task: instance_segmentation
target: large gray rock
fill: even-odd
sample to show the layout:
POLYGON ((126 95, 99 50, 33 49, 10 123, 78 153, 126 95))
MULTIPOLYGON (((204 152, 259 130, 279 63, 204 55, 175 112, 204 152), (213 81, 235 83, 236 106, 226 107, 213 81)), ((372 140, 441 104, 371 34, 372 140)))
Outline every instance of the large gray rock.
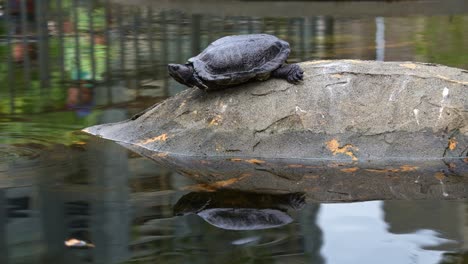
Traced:
POLYGON ((195 89, 189 89, 154 106, 142 114, 124 122, 94 126, 86 129, 86 132, 163 155, 170 154, 221 156, 246 156, 266 158, 306 158, 360 162, 387 160, 467 158, 468 143, 468 71, 439 65, 409 62, 385 62, 346 60, 313 61, 300 63, 305 72, 304 82, 295 86, 282 80, 271 80, 251 83, 231 89, 208 93, 195 89))

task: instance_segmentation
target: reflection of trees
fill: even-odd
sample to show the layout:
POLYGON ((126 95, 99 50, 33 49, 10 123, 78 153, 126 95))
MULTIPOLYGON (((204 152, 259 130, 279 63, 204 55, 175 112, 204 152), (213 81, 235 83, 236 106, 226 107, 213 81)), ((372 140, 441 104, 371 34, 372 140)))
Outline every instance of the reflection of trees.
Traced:
POLYGON ((429 62, 434 62, 442 64, 464 68, 468 68, 468 36, 466 32, 466 26, 468 23, 468 16, 452 16, 448 17, 434 17, 420 18, 417 22, 420 26, 418 30, 414 35, 415 41, 415 51, 418 59, 429 62))
MULTIPOLYGON (((46 87, 49 98, 48 108, 61 108, 65 97, 63 85, 78 80, 86 80, 102 83, 108 91, 108 96, 112 97, 112 84, 123 79, 127 87, 135 91, 137 96, 144 96, 151 90, 153 94, 161 95, 157 90, 161 90, 163 95, 184 89, 168 79, 165 68, 168 62, 182 62, 196 54, 212 41, 227 34, 240 34, 265 32, 278 35, 290 41, 293 46, 298 46, 297 42, 302 42, 309 52, 313 50, 314 41, 304 40, 304 38, 314 38, 316 30, 323 36, 331 36, 333 24, 329 24, 324 28, 319 28, 303 19, 232 17, 216 17, 204 15, 189 16, 173 11, 155 11, 151 9, 131 8, 86 2, 60 0, 53 4, 43 5, 48 1, 41 1, 44 12, 40 19, 42 24, 49 23, 49 31, 44 31, 44 27, 38 27, 33 33, 38 40, 39 61, 10 67, 0 67, 0 78, 5 81, 11 80, 14 90, 0 89, 0 93, 9 95, 0 97, 3 102, 0 111, 4 113, 42 111, 28 106, 37 105, 44 99, 39 91, 46 87)), ((295 61, 314 58, 313 53, 296 52, 294 48, 290 61, 295 61)), ((12 54, 12 46, 0 49, 1 53, 12 54)), ((322 18, 312 18, 312 21, 322 21, 322 18)), ((323 21, 334 21, 331 17, 323 21)), ((323 44, 330 48, 330 42, 323 44)), ((30 56, 25 56, 25 60, 30 60, 30 56)))
POLYGON ((411 233, 423 229, 435 230, 443 234, 443 238, 452 239, 459 242, 463 240, 460 233, 460 228, 464 225, 463 218, 463 214, 459 215, 462 209, 460 207, 462 203, 442 201, 429 200, 427 201, 385 201, 383 207, 385 214, 385 220, 389 225, 389 232, 397 234, 404 234, 411 233))
MULTIPOLYGON (((2 143, 27 143, 40 134, 48 141, 69 145, 78 138, 69 131, 97 123, 102 112, 96 111, 85 120, 78 120, 70 112, 62 112, 66 98, 66 89, 76 78, 94 81, 99 105, 115 106, 117 95, 122 97, 120 102, 155 96, 164 96, 183 89, 167 77, 165 65, 169 62, 183 62, 204 48, 212 41, 227 34, 267 33, 274 34, 290 42, 292 49, 290 61, 329 58, 348 58, 373 59, 375 55, 375 24, 372 18, 349 19, 329 17, 303 17, 289 18, 267 17, 230 17, 186 14, 175 11, 158 11, 144 7, 132 8, 111 4, 107 1, 100 3, 85 1, 60 0, 56 1, 36 1, 43 4, 37 24, 24 24, 25 18, 0 20, 0 57, 4 59, 0 65, 0 114, 15 113, 32 119, 37 123, 48 124, 47 128, 20 122, 9 121, 4 133, 22 133, 22 137, 2 139, 2 143), (35 47, 32 55, 27 48, 14 59, 15 44, 19 51, 24 43, 29 45, 34 39, 35 47), (33 36, 18 34, 29 31, 33 36), (70 125, 63 128, 56 127, 63 124, 70 125), (42 113, 34 117, 30 113, 42 113), (46 30, 47 21, 51 27, 46 30)), ((36 177, 67 176, 58 186, 54 181, 43 181, 39 191, 35 190, 26 196, 16 196, 4 190, 0 191, 0 208, 12 204, 10 217, 4 212, 0 214, 0 263, 11 256, 6 251, 8 240, 8 221, 18 221, 27 200, 41 199, 40 214, 25 224, 40 222, 45 234, 40 238, 50 244, 50 259, 62 254, 65 235, 77 235, 81 229, 91 229, 91 240, 100 246, 97 253, 103 259, 118 253, 134 260, 145 259, 165 261, 176 260, 205 263, 242 262, 281 262, 281 255, 297 252, 297 259, 306 259, 319 263, 324 262, 319 254, 322 238, 321 231, 315 224, 318 205, 310 205, 298 215, 298 222, 281 228, 261 231, 226 232, 211 226, 196 217, 172 218, 171 205, 173 201, 172 187, 175 181, 170 172, 154 172, 149 164, 144 178, 130 180, 136 212, 125 211, 126 177, 123 163, 110 170, 108 162, 126 155, 114 149, 104 155, 98 148, 94 152, 106 158, 93 160, 94 164, 102 162, 99 170, 89 164, 90 158, 72 156, 74 168, 67 167, 47 171, 36 177), (90 179, 96 179, 99 187, 113 186, 123 193, 102 191, 98 199, 93 199, 98 191, 90 187, 90 179), (69 216, 66 212, 90 212, 92 218, 69 216), (119 244, 109 240, 116 228, 120 228, 119 244), (231 243, 248 237, 252 241, 242 246, 231 243), (81 190, 80 194, 74 193, 76 187, 81 190), (125 250, 129 242, 131 253, 125 250), (113 247, 105 248, 112 243, 113 247)), ((467 16, 441 17, 425 18, 386 18, 386 48, 394 52, 385 52, 387 59, 415 59, 468 68, 468 41, 466 33, 467 16)), ((457 229, 460 225, 451 206, 431 202, 419 209, 389 202, 385 202, 386 221, 390 223, 390 232, 410 232, 414 229, 423 227, 447 232, 449 237, 459 239, 457 229), (402 216, 400 212, 414 212, 402 216)), ((116 115, 123 120, 129 115, 116 115)), ((83 232, 83 239, 90 238, 83 232)))
MULTIPOLYGON (((40 1, 37 11, 43 14, 37 18, 37 25, 26 25, 22 19, 0 21, 0 27, 6 45, 0 45, 0 55, 8 59, 8 64, 0 64, 0 81, 9 84, 0 86, 0 112, 39 112, 47 107, 55 109, 62 107, 65 96, 63 86, 73 80, 82 78, 100 83, 107 91, 108 97, 112 98, 113 85, 121 81, 136 97, 166 95, 185 88, 167 78, 165 65, 169 62, 181 63, 197 53, 212 41, 220 37, 231 34, 265 33, 274 34, 290 42, 292 49, 290 61, 330 58, 350 58, 375 59, 375 21, 371 18, 352 19, 348 18, 335 18, 330 16, 289 18, 236 16, 228 17, 199 14, 189 15, 175 11, 157 11, 148 7, 129 7, 111 4, 107 1, 100 3, 92 1, 60 0, 55 2, 40 1), (23 52, 23 64, 14 64, 12 55, 15 43, 28 43, 33 39, 37 39, 37 60, 23 52), (14 35, 10 29, 16 28, 32 30, 33 37, 14 35), (40 87, 47 88, 48 98, 41 97, 40 87), (49 103, 38 108, 30 105, 38 105, 47 99, 49 103)), ((467 68, 467 40, 462 27, 468 22, 465 15, 451 17, 409 18, 389 18, 385 20, 386 59, 410 60, 415 59, 467 68)))

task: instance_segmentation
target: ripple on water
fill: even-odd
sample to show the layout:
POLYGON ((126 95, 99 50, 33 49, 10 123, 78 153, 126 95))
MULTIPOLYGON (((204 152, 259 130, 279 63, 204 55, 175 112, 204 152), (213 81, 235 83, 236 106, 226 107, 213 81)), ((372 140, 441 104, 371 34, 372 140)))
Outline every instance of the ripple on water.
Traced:
POLYGON ((0 146, 0 163, 5 163, 10 162, 21 159, 28 160, 33 160, 37 158, 41 155, 41 151, 44 147, 38 148, 34 148, 26 145, 24 146, 7 145, 3 144, 1 145, 0 146))
POLYGON ((54 166, 67 167, 70 160, 66 158, 71 146, 78 144, 82 144, 85 136, 76 132, 82 127, 74 125, 49 124, 45 122, 31 122, 23 120, 21 122, 15 121, 2 120, 0 124, 0 171, 8 171, 12 169, 17 169, 26 168, 30 170, 46 167, 54 166))

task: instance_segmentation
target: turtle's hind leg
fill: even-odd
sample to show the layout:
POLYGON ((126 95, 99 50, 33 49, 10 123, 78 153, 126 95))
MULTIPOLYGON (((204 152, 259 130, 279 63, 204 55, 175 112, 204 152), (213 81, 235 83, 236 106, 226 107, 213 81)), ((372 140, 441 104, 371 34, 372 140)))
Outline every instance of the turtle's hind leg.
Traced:
POLYGON ((304 71, 302 70, 298 64, 283 64, 281 67, 272 72, 272 77, 285 79, 289 82, 295 84, 296 84, 301 80, 303 80, 303 75, 304 71))

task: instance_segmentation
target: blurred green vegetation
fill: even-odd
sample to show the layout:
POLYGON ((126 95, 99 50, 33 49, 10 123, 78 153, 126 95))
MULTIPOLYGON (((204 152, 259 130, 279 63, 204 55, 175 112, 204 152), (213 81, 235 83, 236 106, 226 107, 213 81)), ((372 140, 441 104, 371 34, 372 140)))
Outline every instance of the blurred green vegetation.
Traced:
POLYGON ((78 118, 74 112, 66 111, 52 112, 39 114, 4 116, 0 116, 0 144, 25 144, 34 143, 46 146, 52 146, 56 144, 69 145, 81 142, 90 137, 83 133, 79 132, 82 128, 96 124, 101 113, 101 110, 96 110, 84 118, 78 118))
MULTIPOLYGON (((7 131, 26 131, 35 128, 35 124, 43 122, 50 125, 50 129, 44 128, 41 133, 52 135, 60 142, 69 142, 72 137, 62 130, 63 135, 55 134, 56 124, 73 129, 95 124, 100 111, 94 109, 94 101, 87 106, 90 113, 79 114, 77 109, 71 109, 67 104, 70 86, 79 86, 79 80, 91 81, 99 86, 106 71, 106 55, 110 54, 111 71, 123 68, 133 71, 144 69, 152 74, 153 70, 138 63, 150 55, 149 38, 157 39, 161 43, 167 40, 168 49, 155 46, 156 51, 172 60, 179 57, 178 51, 189 55, 191 51, 175 47, 186 41, 189 48, 194 42, 200 45, 199 49, 203 49, 215 33, 219 35, 249 33, 248 26, 238 24, 242 21, 255 20, 254 27, 279 36, 290 41, 293 47, 290 60, 297 61, 309 59, 340 59, 349 57, 367 59, 375 57, 375 26, 372 18, 348 19, 335 19, 328 17, 323 27, 327 27, 323 34, 314 33, 318 25, 313 18, 303 21, 299 18, 227 18, 207 16, 200 17, 202 27, 198 28, 199 32, 192 32, 195 27, 189 23, 195 23, 191 16, 177 14, 173 17, 167 15, 163 22, 158 18, 159 14, 153 15, 152 25, 145 24, 148 14, 145 10, 140 9, 134 14, 135 9, 129 9, 120 14, 113 11, 109 22, 104 6, 93 2, 91 7, 88 2, 80 2, 76 10, 77 21, 74 21, 74 14, 71 0, 62 0, 60 11, 56 3, 50 4, 49 13, 54 15, 48 18, 49 25, 58 25, 57 14, 61 13, 66 30, 64 39, 60 39, 56 31, 48 36, 46 57, 49 68, 49 81, 47 87, 41 87, 39 60, 33 57, 29 70, 29 81, 26 74, 24 62, 10 62, 13 69, 9 76, 7 59, 14 55, 7 45, 6 36, 6 21, 0 18, 0 33, 3 37, 0 46, 0 115, 27 118, 24 123, 3 118, 0 122, 9 124, 7 131), (106 43, 104 34, 107 27, 111 28, 112 45, 106 43), (122 29, 118 27, 117 14, 124 16, 122 29), (123 67, 119 63, 124 51, 126 63, 134 63, 123 67), (77 22, 79 36, 78 40, 74 38, 74 22, 77 22), (90 34, 90 13, 92 17, 94 33, 90 34), (60 68, 60 57, 63 51, 64 70, 60 68), (151 28, 153 36, 149 37, 144 29, 151 28), (79 47, 79 64, 77 62, 76 41, 79 47), (134 50, 136 44, 140 48, 138 56, 134 50), (204 41, 195 41, 196 36, 204 41), (91 71, 95 68, 94 80, 91 71), (91 46, 91 37, 95 46, 91 46), (307 35, 304 30, 311 30, 307 35), (117 48, 129 49, 123 51, 117 48), (136 19, 135 14, 141 17, 136 19)), ((386 41, 396 47, 406 47, 398 58, 436 63, 468 69, 468 16, 422 16, 418 17, 405 17, 387 20, 386 41)), ((14 42, 21 46, 22 36, 18 35, 14 42)), ((163 72, 155 80, 169 77, 163 72)), ((392 49, 390 44, 387 49, 392 49)))
POLYGON ((421 36, 415 40, 415 48, 416 54, 426 61, 467 69, 468 67, 468 32, 467 28, 468 22, 468 16, 450 16, 448 17, 428 17, 424 18, 424 26, 421 31, 414 34, 421 36))

